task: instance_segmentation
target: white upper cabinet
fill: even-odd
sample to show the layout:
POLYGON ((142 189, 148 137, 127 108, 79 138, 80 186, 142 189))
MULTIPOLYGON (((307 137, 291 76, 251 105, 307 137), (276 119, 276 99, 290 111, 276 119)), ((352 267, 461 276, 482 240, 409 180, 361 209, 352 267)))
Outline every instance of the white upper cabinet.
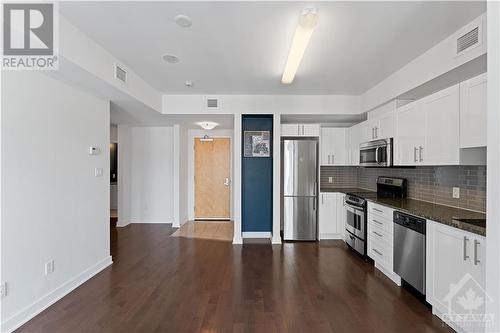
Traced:
POLYGON ((423 114, 420 101, 416 101, 406 105, 398 109, 396 113, 396 124, 394 144, 395 148, 394 155, 395 165, 407 166, 410 165, 418 165, 422 163, 420 156, 419 158, 420 146, 423 149, 425 141, 424 131, 425 123, 425 118, 423 114))
POLYGON ((460 83, 460 148, 485 147, 487 144, 486 122, 487 116, 487 74, 485 73, 460 83))
POLYGON ((395 109, 396 111, 397 100, 393 100, 381 106, 374 110, 369 112, 368 116, 367 127, 367 139, 363 142, 367 141, 383 139, 392 138, 394 135, 395 109))
POLYGON ((425 145, 419 153, 419 157, 422 161, 422 165, 456 165, 460 164, 459 136, 459 85, 455 85, 422 99, 422 106, 425 116, 425 145))
POLYGON ((397 109, 395 125, 395 165, 458 165, 460 161, 459 138, 459 86, 455 85, 397 109))
POLYGON ((316 137, 320 136, 320 126, 317 124, 281 124, 281 136, 295 136, 312 137, 316 137))
POLYGON ((365 142, 365 138, 363 135, 364 131, 366 131, 366 122, 360 123, 353 126, 348 129, 348 162, 350 165, 359 166, 359 147, 360 143, 365 142))
POLYGON ((348 165, 347 154, 348 150, 347 129, 345 128, 321 128, 320 145, 321 149, 320 164, 325 166, 330 165, 348 165))

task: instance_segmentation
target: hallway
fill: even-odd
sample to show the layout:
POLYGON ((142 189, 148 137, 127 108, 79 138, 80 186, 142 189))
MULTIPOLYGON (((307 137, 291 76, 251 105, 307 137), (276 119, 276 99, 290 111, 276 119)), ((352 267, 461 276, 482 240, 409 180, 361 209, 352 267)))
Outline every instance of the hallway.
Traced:
POLYGON ((196 332, 200 331, 227 332, 233 331, 278 332, 420 332, 449 331, 428 309, 405 290, 399 288, 374 268, 346 249, 344 243, 333 241, 314 243, 288 243, 281 246, 272 246, 265 244, 248 244, 233 247, 230 242, 169 237, 175 231, 167 225, 137 224, 112 230, 113 265, 99 274, 20 328, 18 332, 196 332))

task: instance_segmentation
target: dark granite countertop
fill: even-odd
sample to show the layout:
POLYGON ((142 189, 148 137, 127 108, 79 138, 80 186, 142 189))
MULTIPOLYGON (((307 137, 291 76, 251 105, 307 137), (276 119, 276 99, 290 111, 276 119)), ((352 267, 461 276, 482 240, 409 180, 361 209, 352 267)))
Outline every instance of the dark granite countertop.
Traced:
MULTIPOLYGON (((460 220, 469 219, 486 220, 485 214, 468 210, 446 206, 408 198, 404 199, 386 198, 374 197, 371 195, 366 199, 375 203, 387 206, 394 209, 437 222, 480 235, 486 236, 486 226, 482 223, 469 223, 465 221, 458 221, 460 220)), ((370 190, 351 188, 334 188, 326 189, 322 188, 319 192, 329 192, 356 193, 359 195, 370 190)))

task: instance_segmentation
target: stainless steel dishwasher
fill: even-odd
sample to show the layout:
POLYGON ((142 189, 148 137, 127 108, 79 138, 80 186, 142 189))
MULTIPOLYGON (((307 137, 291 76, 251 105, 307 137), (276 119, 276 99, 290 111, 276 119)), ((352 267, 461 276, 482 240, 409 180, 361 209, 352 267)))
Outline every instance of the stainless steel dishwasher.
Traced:
POLYGON ((393 216, 394 226, 393 266, 394 272, 400 276, 403 280, 411 285, 421 293, 425 295, 425 248, 426 220, 407 214, 401 212, 395 211, 393 216))

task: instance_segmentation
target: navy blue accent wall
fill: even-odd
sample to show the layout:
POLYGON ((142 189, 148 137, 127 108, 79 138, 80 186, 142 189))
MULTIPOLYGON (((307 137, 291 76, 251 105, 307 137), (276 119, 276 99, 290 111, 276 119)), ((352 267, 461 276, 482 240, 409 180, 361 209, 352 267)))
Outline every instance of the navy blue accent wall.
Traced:
POLYGON ((272 175, 273 169, 272 149, 273 133, 273 115, 243 115, 242 118, 242 232, 272 232, 272 203, 273 181, 272 175), (270 139, 271 157, 265 158, 260 158, 244 157, 244 131, 270 131, 270 139))

